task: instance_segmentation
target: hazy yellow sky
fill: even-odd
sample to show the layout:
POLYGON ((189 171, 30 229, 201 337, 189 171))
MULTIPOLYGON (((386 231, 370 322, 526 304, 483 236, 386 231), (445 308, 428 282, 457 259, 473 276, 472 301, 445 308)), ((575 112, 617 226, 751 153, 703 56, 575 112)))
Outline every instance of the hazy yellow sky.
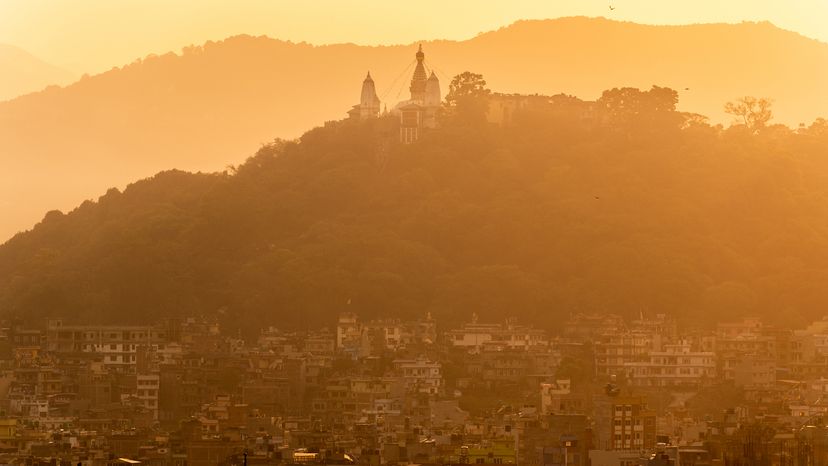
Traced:
POLYGON ((419 0, 403 1, 328 0, 0 0, 0 42, 16 45, 52 63, 67 67, 77 72, 98 72, 152 53, 179 51, 181 47, 243 33, 318 44, 344 42, 367 44, 409 43, 421 39, 466 39, 480 32, 498 28, 519 19, 536 19, 578 15, 599 16, 650 24, 682 24, 704 22, 770 21, 781 27, 828 42, 828 0, 521 0, 501 1, 479 0, 419 0))

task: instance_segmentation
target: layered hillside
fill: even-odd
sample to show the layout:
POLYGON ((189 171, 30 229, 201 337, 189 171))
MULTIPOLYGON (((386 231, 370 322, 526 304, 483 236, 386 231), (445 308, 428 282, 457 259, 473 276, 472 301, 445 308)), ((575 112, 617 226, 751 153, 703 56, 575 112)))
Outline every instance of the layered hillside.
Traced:
MULTIPOLYGON (((342 118, 359 96, 360 83, 367 70, 371 70, 383 102, 390 105, 406 97, 407 70, 417 45, 369 47, 348 44, 320 46, 241 36, 165 55, 148 57, 118 69, 84 79, 66 88, 45 90, 0 105, 0 239, 29 227, 49 209, 67 209, 113 185, 123 187, 128 181, 171 168, 213 171, 236 163, 274 137, 293 137, 323 121, 342 118)), ((722 111, 723 102, 745 95, 774 98, 777 120, 794 126, 828 114, 828 45, 766 24, 649 26, 582 17, 543 21, 526 21, 461 42, 443 41, 425 43, 426 61, 443 80, 444 91, 451 76, 466 70, 483 73, 492 88, 504 92, 555 94, 562 92, 593 100, 605 89, 625 85, 647 88, 653 83, 681 90, 682 109, 706 114, 719 121, 727 120, 722 111)))
POLYGON ((280 142, 265 146, 236 170, 211 175, 168 171, 130 185, 123 193, 115 189, 67 214, 52 212, 32 230, 0 245, 0 312, 32 318, 48 315, 96 321, 146 321, 163 316, 224 312, 241 326, 329 324, 344 309, 367 316, 414 316, 429 311, 444 321, 467 319, 473 312, 492 320, 512 315, 553 328, 571 312, 667 312, 696 324, 752 314, 792 323, 823 315, 828 299, 828 125, 823 121, 797 133, 776 126, 754 133, 740 126, 723 131, 646 102, 634 107, 625 100, 602 125, 556 113, 529 111, 517 114, 514 126, 503 128, 478 121, 449 119, 414 145, 397 144, 392 121, 338 122, 307 132, 299 142, 280 142))

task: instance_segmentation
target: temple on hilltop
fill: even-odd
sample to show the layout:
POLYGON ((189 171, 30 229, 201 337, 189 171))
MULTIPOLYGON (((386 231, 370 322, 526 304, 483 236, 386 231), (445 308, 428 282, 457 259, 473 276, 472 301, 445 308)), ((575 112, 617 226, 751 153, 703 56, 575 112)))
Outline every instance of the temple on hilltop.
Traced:
MULTIPOLYGON (((422 128, 434 128, 436 124, 436 116, 441 105, 442 97, 439 80, 433 70, 426 72, 425 57, 421 44, 416 54, 416 64, 410 84, 410 98, 396 104, 389 113, 394 116, 399 118, 400 130, 400 141, 407 144, 417 141, 422 128)), ((377 96, 375 84, 369 72, 362 85, 359 105, 354 105, 348 113, 350 118, 363 120, 378 117, 380 113, 380 101, 377 96)))
POLYGON ((377 95, 374 82, 369 71, 363 82, 360 100, 360 104, 354 105, 348 113, 350 118, 357 118, 362 120, 370 118, 374 118, 378 117, 380 110, 380 101, 377 95))

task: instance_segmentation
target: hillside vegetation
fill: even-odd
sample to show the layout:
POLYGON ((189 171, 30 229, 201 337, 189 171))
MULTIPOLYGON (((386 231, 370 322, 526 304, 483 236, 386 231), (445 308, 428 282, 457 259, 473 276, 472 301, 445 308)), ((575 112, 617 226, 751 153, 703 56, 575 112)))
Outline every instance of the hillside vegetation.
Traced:
MULTIPOLYGON (((383 103, 390 108, 405 98, 417 44, 374 47, 345 44, 316 46, 261 37, 238 36, 157 56, 149 56, 99 75, 86 77, 65 88, 52 88, 0 104, 0 242, 30 227, 50 209, 67 210, 115 185, 122 189, 129 182, 171 168, 192 171, 214 171, 237 163, 273 137, 292 138, 325 121, 340 119, 358 100, 362 79, 370 69, 383 103)), ((450 77, 470 69, 484 74, 492 88, 505 92, 556 94, 563 92, 593 101, 606 89, 619 86, 647 88, 654 84, 680 90, 681 110, 703 113, 717 122, 730 123, 722 109, 725 102, 746 95, 773 98, 777 121, 793 126, 828 115, 828 45, 763 23, 651 26, 592 18, 567 18, 544 21, 525 21, 463 41, 424 42, 427 66, 435 68, 445 90, 450 77)))
POLYGON ((583 120, 564 113, 531 109, 515 115, 515 125, 500 127, 471 116, 444 116, 442 126, 411 145, 398 145, 392 119, 335 122, 308 132, 297 142, 278 141, 265 146, 238 168, 206 175, 170 170, 107 194, 66 214, 51 212, 30 232, 18 235, 0 247, 0 311, 30 317, 52 315, 101 321, 146 321, 163 316, 223 311, 242 326, 330 324, 335 315, 347 309, 367 316, 415 316, 430 311, 442 320, 466 319, 474 312, 489 320, 511 315, 553 328, 571 312, 668 312, 698 323, 750 314, 795 323, 824 314, 828 304, 828 138, 828 123, 821 119, 796 131, 780 126, 714 128, 699 117, 674 111, 675 92, 656 88, 648 93, 622 89, 605 93, 601 103, 608 109, 596 120, 583 120))

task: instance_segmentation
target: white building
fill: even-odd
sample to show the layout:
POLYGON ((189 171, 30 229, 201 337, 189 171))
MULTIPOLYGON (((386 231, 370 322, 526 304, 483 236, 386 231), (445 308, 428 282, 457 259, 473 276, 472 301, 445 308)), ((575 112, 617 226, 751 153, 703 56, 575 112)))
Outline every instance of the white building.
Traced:
POLYGON ((423 359, 410 360, 404 359, 398 359, 393 362, 395 368, 403 379, 408 390, 429 394, 438 394, 441 390, 443 384, 442 380, 441 365, 439 362, 433 362, 423 359))
POLYGON ((444 335, 447 344, 454 347, 464 348, 470 352, 479 353, 483 347, 499 347, 503 349, 529 349, 539 347, 548 347, 550 343, 546 331, 526 326, 509 324, 481 324, 474 321, 456 329, 447 331, 444 335))
POLYGON ((136 376, 137 397, 140 401, 142 406, 153 413, 153 419, 158 419, 160 382, 160 376, 157 374, 140 374, 136 376))
POLYGON ((664 351, 656 351, 650 352, 648 361, 629 363, 625 365, 628 379, 632 385, 646 387, 697 387, 711 383, 716 377, 716 358, 714 352, 693 351, 689 344, 665 345, 664 351))

